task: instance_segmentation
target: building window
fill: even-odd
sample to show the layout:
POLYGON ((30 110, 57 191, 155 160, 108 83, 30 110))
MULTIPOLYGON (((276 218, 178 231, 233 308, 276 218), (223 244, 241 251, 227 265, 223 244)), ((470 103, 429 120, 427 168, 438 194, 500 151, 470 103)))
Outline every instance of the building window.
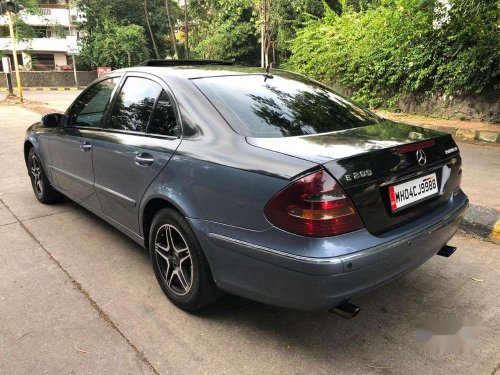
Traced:
POLYGON ((51 32, 49 27, 35 27, 34 30, 36 39, 37 38, 47 38, 51 36, 51 32))
POLYGON ((52 54, 42 54, 34 53, 31 55, 32 59, 32 65, 34 70, 41 71, 50 71, 55 69, 54 55, 52 54))

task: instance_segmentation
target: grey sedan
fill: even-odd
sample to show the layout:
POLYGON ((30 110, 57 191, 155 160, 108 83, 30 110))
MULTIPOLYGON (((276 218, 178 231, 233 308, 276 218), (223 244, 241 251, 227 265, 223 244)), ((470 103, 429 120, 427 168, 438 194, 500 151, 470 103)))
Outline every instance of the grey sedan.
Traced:
POLYGON ((240 67, 223 62, 150 60, 139 66, 111 72, 86 88, 64 114, 49 114, 28 129, 23 151, 36 198, 44 204, 55 203, 63 194, 100 217, 149 250, 157 280, 168 298, 181 309, 196 310, 214 301, 222 291, 270 304, 301 309, 328 309, 352 318, 360 309, 347 301, 409 272, 437 254, 449 257, 455 249, 445 244, 455 234, 469 202, 460 188, 461 162, 458 148, 450 135, 382 119, 317 82, 291 72, 240 67))

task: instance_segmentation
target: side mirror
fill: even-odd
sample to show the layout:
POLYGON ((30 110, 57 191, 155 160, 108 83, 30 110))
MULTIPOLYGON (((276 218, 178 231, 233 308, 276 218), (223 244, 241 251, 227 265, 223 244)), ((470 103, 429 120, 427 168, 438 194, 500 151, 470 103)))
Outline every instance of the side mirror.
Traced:
POLYGON ((58 113, 51 113, 43 116, 42 119, 43 126, 50 128, 53 128, 62 127, 64 123, 64 121, 66 117, 64 114, 58 113))

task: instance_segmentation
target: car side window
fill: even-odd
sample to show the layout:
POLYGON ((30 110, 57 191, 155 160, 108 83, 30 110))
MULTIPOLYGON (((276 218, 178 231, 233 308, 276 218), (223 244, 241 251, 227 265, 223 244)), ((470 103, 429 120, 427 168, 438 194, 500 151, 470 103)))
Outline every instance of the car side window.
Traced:
POLYGON ((167 93, 163 89, 154 109, 147 132, 153 134, 163 135, 176 137, 180 135, 180 131, 175 115, 174 108, 170 99, 167 93))
POLYGON ((77 99, 73 105, 70 112, 71 126, 84 127, 100 127, 102 120, 106 114, 114 87, 118 84, 120 78, 108 78, 92 86, 77 99))
POLYGON ((148 79, 137 77, 128 77, 125 82, 116 98, 111 114, 110 120, 106 127, 112 129, 141 132, 145 132, 155 103, 160 94, 162 89, 160 85, 153 81, 148 79))

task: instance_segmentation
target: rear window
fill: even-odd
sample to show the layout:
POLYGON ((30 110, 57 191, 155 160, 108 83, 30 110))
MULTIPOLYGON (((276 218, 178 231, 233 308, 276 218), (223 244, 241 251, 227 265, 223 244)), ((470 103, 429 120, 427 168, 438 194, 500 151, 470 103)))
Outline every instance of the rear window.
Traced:
POLYGON ((237 131, 253 137, 283 137, 332 132, 371 125, 381 121, 378 117, 343 98, 326 87, 298 76, 274 76, 265 80, 263 75, 245 75, 202 78, 193 81, 232 126, 237 131))

